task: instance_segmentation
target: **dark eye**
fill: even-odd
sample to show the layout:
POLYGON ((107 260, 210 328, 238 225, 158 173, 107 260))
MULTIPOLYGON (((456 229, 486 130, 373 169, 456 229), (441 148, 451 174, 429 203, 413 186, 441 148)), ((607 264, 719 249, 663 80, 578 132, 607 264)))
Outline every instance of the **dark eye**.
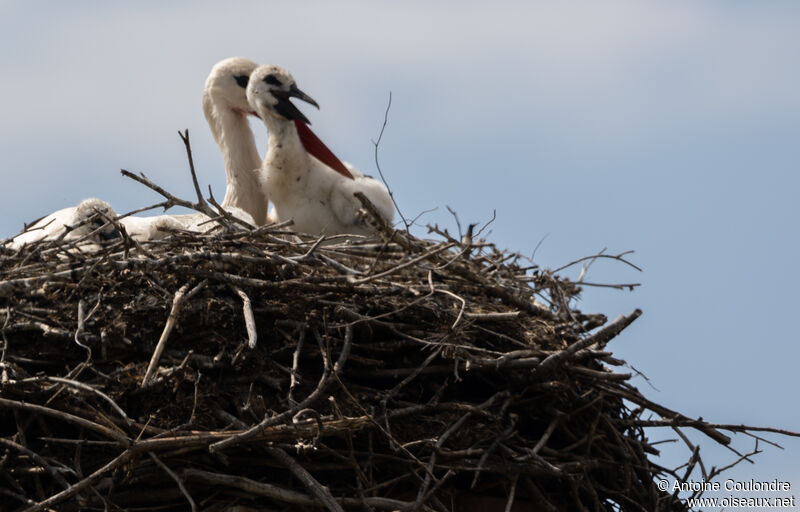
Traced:
POLYGON ((282 82, 276 77, 271 74, 266 76, 263 80, 265 82, 271 85, 277 86, 279 87, 283 86, 282 82))
POLYGON ((244 75, 240 75, 238 76, 234 76, 234 78, 239 86, 243 88, 246 88, 248 84, 249 78, 248 76, 244 75))

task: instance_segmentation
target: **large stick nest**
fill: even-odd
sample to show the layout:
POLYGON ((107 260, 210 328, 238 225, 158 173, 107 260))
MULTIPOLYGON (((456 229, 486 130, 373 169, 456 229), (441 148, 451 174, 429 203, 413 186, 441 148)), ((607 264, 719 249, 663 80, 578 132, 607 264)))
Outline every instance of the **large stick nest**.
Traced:
POLYGON ((497 510, 684 510, 686 505, 653 483, 669 475, 686 478, 699 460, 695 449, 685 476, 662 468, 647 458, 657 453, 644 434, 644 426, 692 427, 727 445, 729 439, 710 424, 688 418, 648 400, 628 382, 632 375, 613 369, 625 364, 606 350, 606 344, 642 313, 638 310, 609 323, 603 315, 587 315, 570 307, 579 291, 578 285, 483 243, 466 246, 438 229, 438 240, 424 240, 380 225, 382 239, 326 240, 294 237, 282 226, 243 231, 220 218, 223 228, 206 235, 176 233, 161 241, 135 244, 125 237, 94 254, 77 254, 68 241, 44 242, 0 256, 0 318, 3 340, 0 394, 0 486, 5 510, 468 510, 470 503, 497 510))

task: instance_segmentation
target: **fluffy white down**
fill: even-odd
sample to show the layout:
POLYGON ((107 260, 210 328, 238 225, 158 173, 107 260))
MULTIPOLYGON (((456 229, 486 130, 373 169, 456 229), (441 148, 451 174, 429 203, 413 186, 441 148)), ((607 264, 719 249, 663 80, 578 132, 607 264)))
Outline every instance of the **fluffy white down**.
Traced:
MULTIPOLYGON (((215 228, 216 223, 210 220, 208 216, 200 213, 191 214, 172 216, 180 222, 185 230, 203 233, 215 228)), ((252 226, 257 225, 252 215, 240 208, 231 206, 228 206, 223 209, 232 216, 252 226)))
POLYGON ((264 193, 269 196, 274 206, 269 219, 274 222, 293 220, 293 231, 319 235, 351 234, 366 235, 372 234, 372 228, 358 219, 356 213, 362 205, 353 194, 360 191, 372 201, 387 221, 391 221, 394 214, 394 207, 385 185, 348 166, 356 179, 352 180, 340 174, 307 153, 300 140, 293 122, 284 117, 274 109, 278 101, 272 91, 281 94, 296 87, 294 80, 288 72, 276 66, 261 66, 251 74, 246 95, 251 106, 264 121, 268 132, 268 148, 261 170, 261 176, 264 193), (281 82, 282 89, 275 85, 276 79, 281 82))
MULTIPOLYGON (((162 239, 175 231, 188 231, 204 233, 214 229, 217 224, 201 213, 194 214, 172 215, 164 215, 145 217, 137 217, 133 216, 120 219, 120 223, 124 226, 128 236, 139 242, 162 239)), ((224 208, 229 214, 253 226, 257 225, 251 215, 240 208, 229 206, 224 208)))
POLYGON ((56 240, 60 238, 65 241, 78 240, 92 233, 86 240, 81 242, 79 248, 83 251, 90 251, 99 250, 101 241, 120 236, 113 224, 107 222, 104 217, 114 219, 117 215, 108 203, 96 198, 89 198, 82 201, 76 206, 65 208, 52 213, 35 222, 22 233, 7 242, 7 247, 16 250, 38 241, 47 240, 56 240))
POLYGON ((274 207, 270 214, 270 220, 277 223, 291 219, 293 223, 293 231, 317 235, 353 234, 358 235, 369 235, 373 233, 373 229, 357 218, 356 213, 362 206, 354 194, 362 191, 387 221, 391 222, 394 214, 394 206, 385 186, 379 182, 362 174, 352 167, 347 166, 356 179, 352 180, 337 173, 317 160, 314 156, 307 155, 306 176, 298 181, 284 180, 281 172, 273 167, 265 167, 262 175, 263 185, 270 192, 274 207))
MULTIPOLYGON (((95 198, 91 198, 82 201, 76 206, 62 209, 52 213, 35 222, 22 233, 7 242, 5 247, 15 250, 39 241, 61 239, 65 241, 78 240, 93 232, 85 241, 80 242, 79 249, 83 252, 92 252, 100 249, 102 242, 121 236, 116 227, 104 218, 115 220, 118 216, 107 202, 95 198)), ((210 220, 208 216, 201 213, 179 215, 164 215, 145 217, 128 216, 118 220, 131 238, 139 242, 161 239, 176 231, 190 231, 202 233, 215 229, 216 223, 210 220)), ((233 216, 253 226, 255 222, 250 214, 239 208, 229 206, 224 209, 233 216)))
POLYGON ((162 215, 158 216, 142 217, 131 216, 120 219, 120 223, 124 226, 125 230, 129 237, 139 242, 161 239, 169 235, 171 231, 180 230, 184 229, 183 224, 171 215, 162 215))

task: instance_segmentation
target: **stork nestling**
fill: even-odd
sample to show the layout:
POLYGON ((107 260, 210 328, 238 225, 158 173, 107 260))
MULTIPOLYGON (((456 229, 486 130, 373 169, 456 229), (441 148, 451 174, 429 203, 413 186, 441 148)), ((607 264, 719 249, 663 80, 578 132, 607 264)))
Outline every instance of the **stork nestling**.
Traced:
MULTIPOLYGON (((259 177, 262 163, 247 119, 247 115, 256 115, 247 102, 246 89, 250 74, 257 67, 256 63, 245 58, 235 57, 222 60, 214 65, 205 83, 202 97, 203 111, 213 135, 223 155, 226 174, 226 192, 221 206, 234 216, 252 225, 262 225, 267 221, 268 198, 264 196, 259 177)), ((44 239, 52 240, 57 238, 71 227, 77 226, 65 235, 66 240, 76 239, 91 231, 92 223, 87 223, 79 229, 77 225, 98 211, 103 212, 109 219, 117 217, 109 205, 98 199, 86 199, 77 206, 59 210, 37 221, 24 232, 10 241, 8 247, 17 249, 32 242, 44 239)), ((208 216, 199 213, 183 215, 165 215, 146 217, 126 217, 119 220, 131 237, 138 241, 162 238, 172 230, 204 231, 207 227, 208 216)), ((110 225, 108 234, 102 230, 97 234, 101 237, 120 233, 110 225)))
MULTIPOLYGON (((203 233, 212 229, 216 226, 206 214, 198 213, 175 215, 163 215, 143 217, 131 216, 120 218, 119 222, 124 226, 127 234, 133 239, 139 242, 164 238, 174 231, 189 231, 199 233, 203 233)), ((234 206, 222 207, 230 215, 252 226, 257 226, 256 222, 252 216, 242 209, 234 206)))
POLYGON ((109 219, 114 219, 118 216, 107 202, 95 198, 90 198, 82 201, 76 206, 62 209, 52 213, 34 222, 23 232, 8 242, 7 247, 17 250, 24 246, 38 241, 61 239, 67 241, 85 239, 80 247, 81 251, 94 251, 99 249, 102 243, 119 237, 120 233, 112 223, 108 222, 109 219))
POLYGON ((278 222, 293 219, 295 231, 317 235, 352 234, 370 234, 372 229, 355 216, 362 204, 352 195, 360 190, 389 222, 393 218, 394 208, 390 195, 384 185, 341 163, 308 128, 309 120, 291 103, 290 98, 297 98, 317 107, 317 103, 298 88, 292 76, 279 66, 265 65, 259 67, 251 74, 247 90, 247 98, 251 107, 265 123, 268 131, 268 142, 266 154, 261 170, 264 194, 269 196, 274 206, 271 220, 278 222))
MULTIPOLYGON (((246 89, 250 74, 258 65, 249 59, 238 57, 231 57, 223 60, 214 65, 206 81, 202 96, 203 111, 214 138, 222 153, 226 175, 226 190, 221 206, 234 216, 252 225, 263 225, 267 222, 268 199, 264 194, 259 180, 261 163, 252 132, 247 120, 247 115, 256 115, 247 102, 246 89)), ((204 231, 211 227, 208 217, 200 213, 179 215, 164 215, 141 217, 132 216, 120 219, 130 237, 138 241, 160 239, 177 230, 204 231)))
POLYGON ((205 83, 202 100, 204 114, 214 137, 222 153, 226 172, 226 191, 221 206, 239 208, 251 216, 257 226, 266 223, 269 197, 264 195, 259 178, 262 161, 258 153, 252 132, 247 120, 247 115, 256 115, 247 101, 246 90, 250 75, 257 66, 256 62, 240 57, 233 57, 221 61, 214 65, 205 83))

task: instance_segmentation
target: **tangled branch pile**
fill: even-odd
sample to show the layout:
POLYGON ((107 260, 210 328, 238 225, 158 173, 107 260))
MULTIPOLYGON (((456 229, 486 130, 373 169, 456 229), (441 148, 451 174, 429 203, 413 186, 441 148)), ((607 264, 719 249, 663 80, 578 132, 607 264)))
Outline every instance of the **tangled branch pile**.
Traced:
MULTIPOLYGON (((623 364, 605 349, 608 342, 639 316, 640 310, 609 323, 603 315, 584 314, 568 306, 580 290, 573 282, 533 267, 525 268, 520 258, 483 243, 465 247, 441 230, 437 241, 419 239, 382 226, 382 240, 309 239, 290 236, 281 225, 245 231, 219 220, 225 228, 208 235, 177 233, 163 240, 137 244, 124 237, 95 254, 76 256, 67 242, 42 242, 15 253, 0 254, 0 319, 3 343, 0 394, 0 487, 5 510, 467 510, 479 503, 499 503, 497 510, 684 510, 682 502, 654 486, 654 479, 677 474, 652 463, 647 456, 657 453, 645 436, 644 425, 690 426, 725 444, 729 439, 709 424, 687 418, 651 402, 628 383, 631 375, 610 370, 623 364)), ((695 451, 688 471, 699 461, 695 451)))

